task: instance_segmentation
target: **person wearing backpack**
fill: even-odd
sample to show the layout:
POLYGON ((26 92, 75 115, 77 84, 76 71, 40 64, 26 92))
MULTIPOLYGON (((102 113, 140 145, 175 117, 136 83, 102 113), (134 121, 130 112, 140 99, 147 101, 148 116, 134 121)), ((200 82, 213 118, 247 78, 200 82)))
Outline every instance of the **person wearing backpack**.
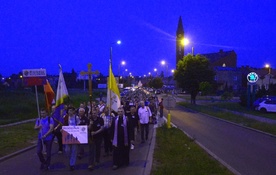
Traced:
POLYGON ((41 163, 40 169, 43 170, 48 170, 50 165, 51 159, 51 152, 53 136, 53 133, 52 133, 54 125, 54 119, 49 116, 47 116, 47 112, 46 109, 42 108, 40 110, 40 118, 37 119, 35 124, 34 129, 39 131, 37 145, 37 154, 41 163), (46 149, 46 158, 45 160, 44 156, 42 152, 45 145, 46 149))

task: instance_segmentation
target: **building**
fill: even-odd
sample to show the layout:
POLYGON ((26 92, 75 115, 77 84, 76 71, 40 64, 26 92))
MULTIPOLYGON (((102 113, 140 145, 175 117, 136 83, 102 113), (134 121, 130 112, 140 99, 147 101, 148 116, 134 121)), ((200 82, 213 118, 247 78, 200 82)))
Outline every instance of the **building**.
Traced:
POLYGON ((217 86, 217 91, 218 93, 226 91, 232 91, 238 93, 242 88, 242 73, 240 69, 241 68, 233 67, 218 67, 218 66, 214 68, 216 74, 214 78, 215 81, 217 86))
POLYGON ((224 51, 221 49, 220 51, 215 53, 201 54, 202 55, 206 57, 210 62, 210 63, 213 68, 218 67, 237 67, 237 56, 235 52, 236 51, 224 51))
POLYGON ((255 68, 251 68, 251 72, 255 72, 258 76, 258 79, 256 83, 257 87, 257 89, 262 89, 263 86, 267 91, 269 89, 269 85, 271 85, 276 84, 276 70, 274 70, 270 68, 258 68, 260 69, 255 68))
POLYGON ((184 55, 184 46, 183 42, 184 38, 184 31, 182 21, 181 15, 179 18, 178 25, 176 33, 176 67, 177 69, 177 64, 179 60, 183 59, 184 55))

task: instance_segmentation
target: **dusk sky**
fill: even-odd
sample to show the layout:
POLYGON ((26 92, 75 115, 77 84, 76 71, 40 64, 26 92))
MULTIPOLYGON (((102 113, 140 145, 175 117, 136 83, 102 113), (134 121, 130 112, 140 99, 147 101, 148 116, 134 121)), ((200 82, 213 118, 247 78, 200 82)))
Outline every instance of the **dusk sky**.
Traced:
POLYGON ((27 1, 19 0, 6 0, 1 2, 0 9, 0 74, 8 76, 14 73, 18 73, 24 69, 46 68, 47 74, 58 76, 60 63, 64 72, 69 72, 73 69, 78 73, 83 70, 87 71, 87 64, 92 63, 92 70, 99 70, 103 75, 108 75, 108 63, 111 45, 113 52, 113 74, 118 75, 120 62, 124 60, 127 64, 121 68, 121 73, 126 69, 134 75, 143 75, 149 72, 154 73, 154 67, 159 71, 166 71, 165 67, 160 64, 161 60, 165 60, 168 64, 168 70, 175 69, 176 31, 179 17, 182 16, 185 37, 190 40, 190 44, 185 47, 185 54, 190 53, 193 46, 195 54, 203 54, 217 52, 221 49, 225 51, 233 50, 237 53, 238 66, 248 65, 254 67, 261 68, 268 62, 272 68, 276 68, 276 1, 272 0, 193 0, 176 0, 172 1, 164 0, 120 0, 112 1, 90 0, 47 0, 31 0, 27 1), (111 44, 121 39, 122 45, 111 44))

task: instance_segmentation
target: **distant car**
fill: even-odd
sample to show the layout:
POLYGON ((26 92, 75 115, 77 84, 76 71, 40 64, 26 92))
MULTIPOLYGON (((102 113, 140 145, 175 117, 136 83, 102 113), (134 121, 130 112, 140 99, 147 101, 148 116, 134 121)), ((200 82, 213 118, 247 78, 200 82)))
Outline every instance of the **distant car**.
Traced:
POLYGON ((161 90, 155 90, 155 94, 161 94, 161 90))
POLYGON ((154 90, 151 88, 148 89, 149 92, 153 92, 154 90))
POLYGON ((253 106, 255 110, 259 105, 260 103, 266 100, 276 100, 276 96, 271 96, 265 95, 267 96, 264 96, 260 98, 258 98, 258 99, 254 101, 253 106))
POLYGON ((260 102, 256 108, 258 110, 262 112, 276 112, 276 100, 267 99, 265 100, 261 102, 260 102))

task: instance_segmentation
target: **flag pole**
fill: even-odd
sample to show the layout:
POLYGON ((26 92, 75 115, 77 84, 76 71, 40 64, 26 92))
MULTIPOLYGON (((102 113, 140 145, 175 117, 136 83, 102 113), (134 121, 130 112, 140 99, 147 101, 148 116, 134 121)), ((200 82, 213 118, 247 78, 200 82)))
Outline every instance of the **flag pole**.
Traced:
POLYGON ((108 82, 108 86, 109 98, 108 96, 109 100, 109 116, 111 116, 111 92, 109 88, 110 88, 111 84, 111 77, 112 63, 112 45, 110 48, 110 52, 109 67, 109 71, 108 69, 109 75, 108 82))
POLYGON ((38 98, 37 85, 35 85, 36 98, 37 106, 37 110, 39 119, 41 119, 40 114, 39 103, 38 98))

